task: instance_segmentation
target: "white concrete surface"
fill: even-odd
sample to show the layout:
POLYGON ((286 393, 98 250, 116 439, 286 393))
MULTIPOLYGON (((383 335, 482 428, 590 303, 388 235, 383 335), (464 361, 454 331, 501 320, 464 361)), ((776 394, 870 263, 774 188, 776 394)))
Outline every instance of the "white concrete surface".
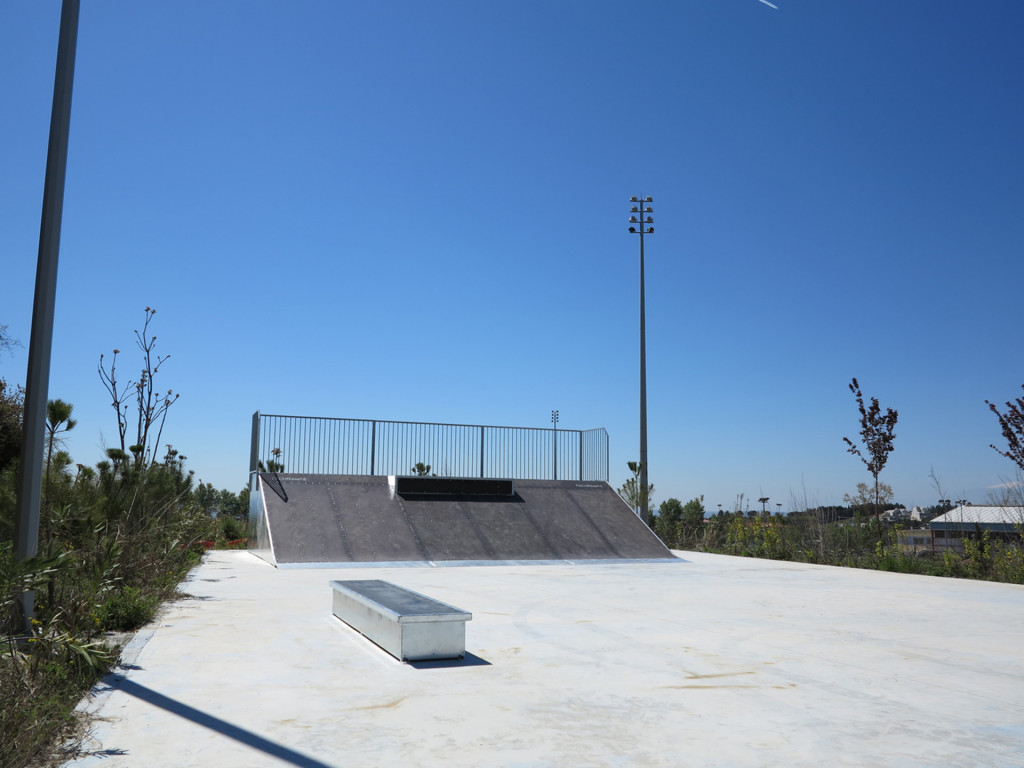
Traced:
POLYGON ((320 570, 276 570, 245 552, 212 552, 183 587, 196 598, 178 602, 132 644, 123 681, 92 703, 99 710, 91 745, 98 753, 68 765, 146 768, 202 766, 652 766, 1021 766, 1024 762, 1024 587, 687 553, 676 563, 320 570), (332 616, 329 579, 380 577, 472 612, 465 662, 402 664, 332 616))

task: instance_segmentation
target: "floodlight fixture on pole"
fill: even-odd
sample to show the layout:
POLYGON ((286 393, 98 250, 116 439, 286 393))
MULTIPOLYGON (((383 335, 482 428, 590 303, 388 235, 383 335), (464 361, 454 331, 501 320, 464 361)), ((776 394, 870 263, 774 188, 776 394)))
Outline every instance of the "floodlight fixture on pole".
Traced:
POLYGON ((552 410, 551 415, 551 419, 553 426, 553 479, 557 480, 557 425, 559 418, 559 410, 552 410))
POLYGON ((641 511, 641 516, 645 523, 650 524, 647 442, 646 364, 645 301, 645 280, 644 235, 654 232, 652 197, 634 196, 629 199, 632 204, 629 232, 640 235, 640 459, 640 483, 639 496, 641 511))

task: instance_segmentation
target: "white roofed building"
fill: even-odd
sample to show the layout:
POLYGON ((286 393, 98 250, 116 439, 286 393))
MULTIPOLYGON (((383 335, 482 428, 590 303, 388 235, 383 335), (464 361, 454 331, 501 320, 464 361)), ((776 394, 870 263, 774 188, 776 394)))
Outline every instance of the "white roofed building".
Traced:
POLYGON ((955 549, 962 549, 962 539, 978 537, 984 531, 997 539, 1021 542, 1024 531, 1024 507, 1016 506, 981 506, 961 505, 948 512, 933 519, 929 524, 932 534, 933 546, 934 550, 955 549))

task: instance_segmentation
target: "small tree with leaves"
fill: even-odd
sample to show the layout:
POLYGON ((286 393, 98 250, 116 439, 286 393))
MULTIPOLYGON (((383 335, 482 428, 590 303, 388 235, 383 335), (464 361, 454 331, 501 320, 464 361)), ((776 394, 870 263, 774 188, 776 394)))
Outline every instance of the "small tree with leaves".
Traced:
POLYGON ((282 448, 276 447, 271 450, 272 459, 268 459, 266 464, 260 459, 258 463, 258 468, 260 472, 275 473, 283 473, 285 468, 281 459, 282 455, 282 448))
POLYGON ((64 434, 72 430, 76 425, 76 420, 71 417, 73 409, 72 405, 60 399, 48 400, 47 407, 46 434, 45 488, 46 507, 48 511, 52 501, 51 469, 53 464, 54 449, 60 442, 64 434))
POLYGON ((1024 397, 1020 397, 1013 401, 1006 401, 1006 414, 1001 412, 994 403, 985 401, 989 408, 996 416, 999 422, 1003 435, 1007 442, 1007 450, 1002 450, 993 444, 990 445, 996 452, 1014 462, 1020 470, 1024 473, 1024 397))
POLYGON ((618 490, 620 497, 635 511, 640 515, 644 522, 650 524, 652 500, 654 488, 653 484, 648 485, 646 497, 647 508, 643 509, 644 496, 641 492, 640 475, 642 466, 639 462, 629 461, 627 466, 632 475, 618 490))
POLYGON ((854 511, 860 510, 864 511, 872 507, 875 502, 885 505, 892 503, 895 497, 892 487, 884 482, 877 483, 877 495, 873 487, 864 482, 856 484, 856 492, 852 494, 844 494, 843 498, 844 504, 854 511))
POLYGON ((877 398, 871 398, 870 405, 865 406, 865 400, 856 378, 853 378, 849 386, 850 391, 854 394, 861 417, 860 421, 861 427, 860 436, 863 450, 847 437, 842 438, 848 446, 848 452, 858 456, 866 466, 874 481, 874 514, 881 534, 880 511, 879 507, 881 490, 879 476, 887 461, 889 453, 893 452, 895 435, 894 431, 898 418, 898 411, 887 407, 883 414, 877 398))
POLYGON ((653 518, 655 532, 667 546, 672 547, 676 546, 680 535, 679 526, 682 519, 683 505, 678 498, 669 498, 660 504, 657 517, 653 518))
POLYGON ((0 472, 15 462, 21 454, 22 440, 24 401, 24 387, 11 387, 4 379, 0 377, 0 472))

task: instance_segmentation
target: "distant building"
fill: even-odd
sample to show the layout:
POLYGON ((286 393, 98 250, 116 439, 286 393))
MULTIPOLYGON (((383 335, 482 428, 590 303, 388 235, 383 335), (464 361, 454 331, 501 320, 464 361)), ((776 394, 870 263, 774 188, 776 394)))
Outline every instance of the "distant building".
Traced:
POLYGON ((935 551, 963 550, 963 538, 976 538, 983 532, 987 531, 992 538, 1010 542, 1021 543, 1024 530, 1024 507, 1014 506, 959 506, 954 509, 933 519, 929 524, 932 537, 932 546, 935 551))
MULTIPOLYGON (((879 517, 882 522, 893 523, 903 522, 913 519, 912 515, 912 511, 909 511, 904 508, 894 508, 880 513, 879 517)), ((921 519, 919 514, 916 519, 921 519)))
POLYGON ((932 531, 922 528, 904 529, 897 532, 899 544, 904 553, 916 555, 923 553, 934 551, 932 535, 932 531))

